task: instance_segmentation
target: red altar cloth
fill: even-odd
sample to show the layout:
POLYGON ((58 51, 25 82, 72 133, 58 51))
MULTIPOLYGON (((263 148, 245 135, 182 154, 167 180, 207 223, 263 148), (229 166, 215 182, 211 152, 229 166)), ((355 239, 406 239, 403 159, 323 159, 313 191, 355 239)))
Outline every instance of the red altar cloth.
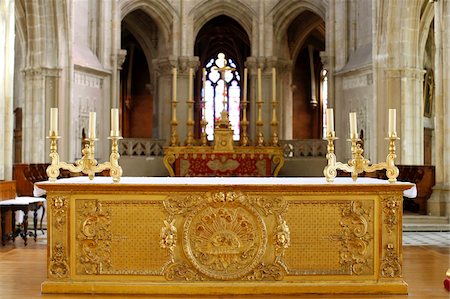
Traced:
POLYGON ((177 157, 175 161, 175 176, 221 176, 225 177, 234 176, 271 176, 272 155, 262 153, 256 154, 217 153, 190 153, 188 154, 182 154, 177 157))

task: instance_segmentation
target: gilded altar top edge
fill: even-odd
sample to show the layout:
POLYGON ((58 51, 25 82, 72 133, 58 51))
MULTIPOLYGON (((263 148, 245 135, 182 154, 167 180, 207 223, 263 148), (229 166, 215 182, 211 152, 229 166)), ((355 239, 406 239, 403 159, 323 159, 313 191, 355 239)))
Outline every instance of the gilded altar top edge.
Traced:
POLYGON ((122 190, 128 189, 153 190, 157 189, 161 190, 170 186, 171 190, 188 187, 199 190, 220 187, 260 190, 275 190, 279 191, 290 190, 320 190, 322 191, 351 189, 353 191, 364 191, 368 190, 387 191, 401 191, 410 189, 415 187, 415 185, 407 182, 397 182, 392 184, 385 180, 369 178, 360 178, 355 182, 348 178, 337 178, 333 183, 328 183, 325 178, 321 177, 254 177, 210 177, 206 178, 198 177, 122 177, 119 183, 113 183, 111 177, 95 177, 92 181, 87 177, 76 177, 49 182, 49 181, 36 183, 36 187, 46 190, 50 189, 54 190, 62 188, 66 190, 68 189, 87 190, 93 188, 97 189, 122 190))

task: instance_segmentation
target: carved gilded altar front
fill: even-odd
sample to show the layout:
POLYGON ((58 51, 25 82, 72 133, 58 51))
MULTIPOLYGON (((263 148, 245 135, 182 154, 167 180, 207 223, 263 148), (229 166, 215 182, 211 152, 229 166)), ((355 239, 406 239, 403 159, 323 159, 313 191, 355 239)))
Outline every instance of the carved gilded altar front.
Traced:
POLYGON ((297 185, 225 185, 217 186, 204 184, 194 185, 111 185, 106 184, 64 185, 55 183, 43 185, 50 200, 48 278, 41 289, 46 293, 70 292, 121 293, 221 293, 225 294, 326 292, 333 293, 406 293, 406 285, 402 278, 401 241, 401 192, 407 185, 297 185), (165 288, 164 284, 177 287, 175 292, 173 288, 165 288))

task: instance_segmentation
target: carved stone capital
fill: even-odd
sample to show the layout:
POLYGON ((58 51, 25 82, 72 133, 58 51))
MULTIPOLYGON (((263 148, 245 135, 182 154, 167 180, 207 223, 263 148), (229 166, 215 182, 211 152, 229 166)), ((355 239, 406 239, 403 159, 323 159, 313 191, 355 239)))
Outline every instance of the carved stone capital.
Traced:
POLYGON ((122 66, 126 58, 127 52, 127 50, 125 49, 120 49, 118 53, 117 54, 117 66, 118 70, 121 70, 122 68, 122 66))
POLYGON ((187 76, 189 68, 192 68, 194 72, 195 72, 200 65, 199 58, 200 57, 194 56, 191 57, 187 56, 180 56, 178 59, 179 74, 186 74, 187 76))
POLYGON ((155 71, 160 75, 171 75, 172 71, 172 69, 178 67, 178 61, 175 56, 169 56, 167 57, 166 57, 155 59, 152 62, 155 67, 155 71))

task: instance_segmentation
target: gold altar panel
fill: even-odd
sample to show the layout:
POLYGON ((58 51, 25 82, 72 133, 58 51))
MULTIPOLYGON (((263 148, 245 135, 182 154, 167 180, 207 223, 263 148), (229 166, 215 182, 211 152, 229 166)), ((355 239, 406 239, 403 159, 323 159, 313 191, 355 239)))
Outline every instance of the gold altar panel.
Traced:
POLYGON ((169 183, 172 178, 164 178, 164 183, 130 184, 78 184, 42 183, 47 191, 49 221, 48 242, 48 278, 42 285, 42 293, 214 294, 288 294, 311 293, 407 293, 407 286, 402 277, 402 249, 401 245, 402 213, 402 191, 410 187, 407 183, 385 184, 370 180, 365 184, 329 184, 317 183, 284 185, 275 183, 267 184, 236 184, 237 180, 229 178, 227 185, 212 183, 208 180, 199 180, 202 184, 169 183))
POLYGON ((351 274, 364 275, 373 274, 373 224, 371 211, 373 211, 373 201, 325 200, 307 199, 305 200, 289 200, 289 207, 285 217, 291 232, 291 246, 285 253, 285 261, 289 275, 328 275, 351 274))
POLYGON ((161 201, 143 200, 87 200, 76 200, 77 245, 76 250, 76 270, 78 275, 95 274, 107 275, 111 274, 146 275, 160 275, 163 267, 167 260, 167 252, 159 246, 159 235, 164 218, 163 206, 161 201))

